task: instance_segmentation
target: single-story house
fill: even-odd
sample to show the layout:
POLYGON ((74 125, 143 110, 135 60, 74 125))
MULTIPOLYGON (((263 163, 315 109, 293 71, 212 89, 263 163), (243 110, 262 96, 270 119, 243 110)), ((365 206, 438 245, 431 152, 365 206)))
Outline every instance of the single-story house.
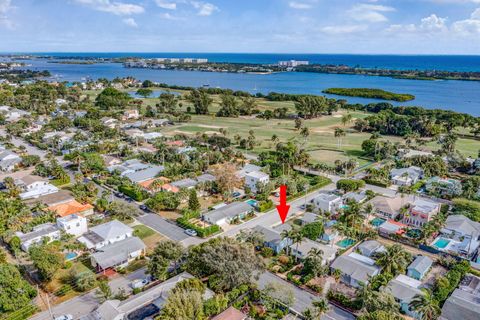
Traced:
POLYGON ((326 228, 320 239, 320 241, 330 244, 334 242, 335 240, 339 235, 338 231, 332 228, 328 228, 327 230, 326 228))
POLYGON ((276 254, 280 253, 283 249, 292 244, 292 240, 287 238, 282 238, 281 234, 274 230, 258 225, 252 229, 253 232, 257 232, 263 236, 264 244, 267 247, 271 248, 276 254))
POLYGON ((362 284, 367 284, 370 278, 379 274, 381 269, 376 265, 374 260, 359 254, 353 252, 349 254, 341 256, 334 260, 330 268, 334 270, 339 270, 341 273, 341 281, 350 286, 357 288, 362 284))
POLYGON ((423 169, 415 166, 410 166, 412 167, 396 169, 392 169, 390 173, 390 178, 393 184, 400 186, 410 186, 414 184, 418 181, 423 177, 424 173, 423 169))
POLYGON ((78 237, 89 231, 88 228, 87 220, 84 216, 75 214, 71 214, 60 218, 57 218, 56 222, 58 227, 59 228, 67 233, 72 235, 78 237))
POLYGON ((128 178, 131 182, 138 183, 155 178, 162 172, 164 171, 164 166, 158 165, 150 165, 149 167, 142 170, 139 170, 134 172, 126 173, 124 176, 128 178))
POLYGON ((23 177, 15 180, 15 185, 23 191, 19 195, 22 200, 37 198, 41 196, 50 194, 58 192, 59 190, 58 188, 50 184, 47 179, 38 176, 32 175, 27 175, 23 177))
POLYGON ((388 284, 383 290, 384 290, 392 294, 395 299, 400 305, 400 309, 407 315, 415 319, 419 319, 419 314, 412 310, 409 305, 415 296, 423 294, 423 293, 420 289, 422 283, 419 281, 404 275, 398 275, 397 277, 391 280, 388 284))
POLYGON ((362 203, 364 202, 369 198, 364 190, 362 191, 356 192, 352 192, 346 193, 343 197, 345 200, 345 202, 350 201, 354 201, 357 203, 362 203))
POLYGON ((375 240, 368 240, 361 243, 361 244, 357 246, 357 249, 361 255, 368 257, 371 257, 378 253, 383 252, 385 251, 385 247, 379 242, 375 240))
POLYGON ((197 181, 189 178, 186 178, 181 180, 175 181, 170 183, 170 185, 179 189, 193 189, 198 183, 197 181))
MULTIPOLYGON (((465 257, 471 258, 480 246, 480 223, 471 220, 467 217, 463 215, 449 215, 443 227, 440 231, 441 237, 447 239, 448 245, 443 248, 438 248, 439 250, 448 252, 449 251, 455 252, 465 257)), ((433 242, 436 243, 437 239, 433 242)))
POLYGON ((311 223, 316 222, 319 217, 318 215, 310 212, 305 212, 299 219, 301 225, 305 225, 311 223))
POLYGON ((449 298, 448 298, 443 306, 441 315, 439 319, 442 320, 476 320, 480 319, 480 302, 479 298, 480 286, 480 278, 471 274, 467 274, 460 284, 459 288, 455 289, 449 298))
POLYGON ((15 235, 18 236, 21 242, 21 247, 23 251, 28 252, 29 248, 33 245, 42 243, 46 238, 49 242, 60 239, 61 235, 61 231, 55 224, 51 223, 46 223, 39 225, 35 226, 31 232, 25 233, 20 232, 16 232, 15 235))
POLYGON ((426 256, 422 256, 418 255, 415 259, 407 268, 407 274, 408 276, 417 280, 420 280, 427 274, 431 267, 433 263, 432 259, 426 256))
POLYGON ((9 150, 3 149, 5 150, 0 151, 0 171, 9 172, 13 171, 17 165, 18 165, 22 162, 22 158, 20 156, 13 152, 9 150))
POLYGON ((132 237, 133 233, 133 229, 117 220, 112 220, 112 221, 92 227, 89 232, 86 233, 78 239, 78 241, 85 244, 88 249, 94 249, 99 250, 107 245, 115 243, 123 240, 127 238, 132 237))
POLYGON ((399 149, 398 152, 398 157, 401 159, 408 159, 414 157, 423 156, 428 157, 432 157, 434 156, 432 152, 426 151, 417 150, 411 149, 399 149))
POLYGON ((322 258, 322 264, 324 265, 328 264, 336 258, 337 249, 315 241, 310 240, 305 238, 299 243, 290 245, 291 254, 296 257, 303 260, 307 258, 309 254, 312 249, 318 249, 323 251, 322 258))
POLYGON ((129 262, 141 256, 145 253, 145 245, 141 239, 137 237, 128 237, 123 240, 112 243, 102 247, 100 251, 96 252, 91 255, 91 262, 97 271, 104 271, 111 268, 119 268, 127 266, 129 262))
POLYGON ((339 196, 333 193, 321 192, 312 200, 315 207, 319 210, 323 212, 329 212, 333 214, 335 214, 343 205, 343 199, 339 196))
POLYGON ((158 132, 149 132, 144 134, 143 137, 146 141, 152 141, 156 139, 160 138, 164 135, 158 132))
POLYGON ((197 177, 196 176, 196 180, 199 182, 197 183, 203 183, 212 182, 216 181, 216 177, 214 175, 207 173, 201 175, 197 177))
POLYGON ((388 236, 392 234, 396 234, 399 235, 403 234, 408 227, 408 226, 402 223, 394 221, 395 220, 388 220, 378 227, 378 231, 381 235, 388 236))
POLYGON ((226 205, 222 207, 209 212, 205 213, 204 218, 205 221, 211 224, 215 224, 220 225, 229 223, 235 219, 240 218, 238 219, 243 219, 249 213, 253 212, 253 207, 248 204, 244 202, 233 202, 233 203, 226 205))
POLYGON ((65 190, 59 190, 58 192, 42 196, 40 196, 37 198, 27 200, 26 203, 30 205, 35 205, 36 203, 40 203, 44 204, 48 207, 70 202, 74 200, 74 198, 70 192, 65 190))

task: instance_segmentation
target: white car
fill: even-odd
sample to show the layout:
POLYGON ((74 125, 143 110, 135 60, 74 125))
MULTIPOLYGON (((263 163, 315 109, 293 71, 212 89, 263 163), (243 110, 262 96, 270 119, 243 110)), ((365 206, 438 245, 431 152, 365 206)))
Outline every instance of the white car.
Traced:
POLYGON ((135 280, 131 283, 131 287, 134 289, 139 289, 144 287, 148 284, 150 283, 150 279, 146 278, 144 279, 139 279, 135 280))
POLYGON ((66 315, 62 315, 54 318, 54 320, 73 320, 73 316, 69 314, 64 314, 66 315))

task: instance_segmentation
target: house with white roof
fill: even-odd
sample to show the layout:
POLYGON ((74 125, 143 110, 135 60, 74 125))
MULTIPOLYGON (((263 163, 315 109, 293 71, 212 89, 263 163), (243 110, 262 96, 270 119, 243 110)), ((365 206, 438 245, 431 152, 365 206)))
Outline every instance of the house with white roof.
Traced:
POLYGON ((371 257, 386 250, 384 246, 382 244, 375 240, 367 240, 358 245, 356 249, 360 254, 367 257, 371 257))
POLYGON ((103 125, 111 129, 115 129, 119 124, 119 121, 117 119, 110 117, 103 117, 100 119, 103 125))
POLYGON ((331 269, 335 270, 339 270, 341 273, 341 281, 350 286, 357 288, 362 284, 367 284, 370 278, 379 274, 381 269, 376 265, 374 260, 359 254, 352 252, 352 253, 338 257, 331 265, 331 269))
POLYGON ((139 111, 136 109, 132 109, 130 110, 126 110, 124 111, 122 119, 124 120, 137 119, 140 117, 139 111))
POLYGON ((84 244, 88 249, 92 249, 99 250, 107 245, 115 243, 126 239, 133 236, 133 229, 117 220, 112 220, 112 221, 90 228, 90 231, 86 233, 77 240, 84 244))
POLYGON ((7 106, 3 105, 5 106, 0 106, 0 114, 4 114, 6 122, 15 122, 19 120, 24 117, 31 115, 31 113, 26 111, 10 107, 11 106, 7 106))
POLYGON ((108 244, 104 246, 99 250, 91 255, 91 263, 98 272, 114 268, 114 269, 126 267, 131 261, 145 254, 146 246, 140 238, 136 237, 127 237, 125 239, 108 244))
POLYGON ((417 228, 422 227, 434 217, 440 211, 441 207, 440 203, 425 199, 415 199, 411 205, 409 209, 408 213, 406 213, 403 219, 403 223, 417 228))
POLYGON ((16 186, 20 188, 22 191, 19 195, 22 200, 30 199, 55 193, 59 191, 58 188, 49 183, 47 179, 38 176, 32 175, 26 175, 25 177, 19 178, 14 181, 16 186))
POLYGON ((89 231, 88 230, 88 226, 87 219, 83 216, 74 214, 63 217, 57 218, 56 224, 58 228, 64 231, 66 233, 78 237, 89 231))
POLYGON ((307 258, 310 252, 314 249, 318 249, 323 252, 322 257, 322 265, 326 265, 333 261, 336 257, 337 249, 333 247, 305 238, 297 244, 290 245, 290 250, 291 254, 299 259, 303 260, 307 258))
POLYGON ((424 173, 423 169, 415 166, 410 166, 412 167, 396 169, 392 169, 390 173, 390 178, 393 184, 400 186, 410 186, 414 184, 418 181, 423 178, 424 173))
POLYGON ((22 162, 22 158, 20 156, 13 152, 5 149, 0 151, 0 171, 9 172, 13 171, 17 165, 18 165, 22 162))
POLYGON ((315 197, 312 201, 315 207, 322 212, 329 212, 333 214, 335 214, 338 210, 342 208, 343 204, 343 202, 342 197, 339 196, 333 193, 322 192, 315 196, 315 197))
POLYGON ((236 219, 242 219, 246 217, 249 213, 253 211, 253 207, 248 204, 244 202, 234 202, 229 204, 208 212, 204 214, 204 220, 211 224, 223 225, 227 224, 236 219))
POLYGON ((266 185, 270 180, 270 179, 269 175, 260 171, 255 171, 253 172, 247 173, 245 176, 245 187, 248 187, 253 193, 257 193, 259 191, 258 188, 261 185, 266 185))
POLYGON ((451 252, 467 258, 471 258, 480 246, 480 223, 471 220, 467 217, 463 215, 450 215, 445 222, 444 226, 440 231, 440 236, 435 239, 432 244, 433 247, 440 251, 447 252, 451 252))
POLYGON ((430 194, 442 197, 445 196, 449 197, 453 197, 458 196, 462 194, 462 186, 459 180, 443 178, 436 176, 427 180, 425 186, 425 190, 430 194))
POLYGON ((243 178, 248 174, 253 172, 257 172, 261 171, 261 167, 256 165, 250 164, 246 164, 243 168, 237 171, 236 173, 239 178, 243 178))
POLYGON ((110 173, 115 171, 119 172, 121 176, 125 176, 131 181, 135 183, 143 182, 157 177, 164 170, 164 166, 148 164, 144 163, 137 159, 133 159, 123 162, 122 164, 109 166, 107 169, 110 173))
POLYGON ((47 240, 47 242, 51 242, 60 239, 61 235, 61 231, 55 224, 51 223, 46 223, 39 225, 35 226, 31 232, 25 233, 20 232, 16 232, 15 235, 19 237, 21 244, 21 249, 27 253, 29 249, 32 245, 40 244, 47 240))

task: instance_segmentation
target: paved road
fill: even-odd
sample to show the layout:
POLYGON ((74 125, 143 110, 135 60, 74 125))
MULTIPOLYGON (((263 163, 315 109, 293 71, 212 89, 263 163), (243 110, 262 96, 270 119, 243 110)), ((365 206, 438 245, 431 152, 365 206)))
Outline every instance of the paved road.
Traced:
MULTIPOLYGON (((52 312, 55 318, 62 315, 68 314, 72 315, 74 319, 78 319, 80 317, 88 314, 94 310, 99 304, 94 291, 92 291, 84 295, 76 297, 58 305, 52 307, 52 312)), ((30 318, 32 320, 53 320, 48 311, 43 311, 30 318)))
MULTIPOLYGON (((301 314, 306 310, 313 307, 312 302, 320 299, 312 294, 293 285, 269 272, 266 272, 262 274, 257 282, 259 288, 262 289, 269 283, 278 283, 289 288, 293 291, 295 299, 291 309, 294 312, 301 314)), ((322 320, 329 320, 333 319, 338 320, 351 320, 356 318, 353 315, 347 312, 342 310, 335 306, 330 304, 330 308, 328 312, 321 317, 322 320)))
POLYGON ((142 216, 136 217, 137 220, 172 240, 177 241, 182 241, 191 237, 184 233, 184 229, 174 224, 169 222, 163 218, 156 214, 149 213, 142 216))

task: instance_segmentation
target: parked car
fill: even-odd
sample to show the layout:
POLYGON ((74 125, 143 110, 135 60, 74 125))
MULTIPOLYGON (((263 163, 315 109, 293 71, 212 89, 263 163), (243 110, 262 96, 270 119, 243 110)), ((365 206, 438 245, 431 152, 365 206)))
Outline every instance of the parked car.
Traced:
POLYGON ((195 230, 191 229, 186 229, 185 232, 187 235, 195 237, 196 235, 197 237, 197 232, 195 230))
POLYGON ((125 197, 124 196, 123 194, 119 192, 116 192, 114 193, 116 197, 121 198, 125 197))
POLYGON ((142 211, 149 212, 150 211, 146 205, 140 205, 139 207, 142 211))
POLYGON ((64 314, 66 315, 62 315, 54 318, 54 320, 73 320, 73 316, 69 314, 64 314))
POLYGON ((133 289, 137 289, 142 288, 149 284, 150 283, 150 279, 149 278, 146 278, 142 279, 138 279, 131 282, 131 284, 130 284, 133 289))

